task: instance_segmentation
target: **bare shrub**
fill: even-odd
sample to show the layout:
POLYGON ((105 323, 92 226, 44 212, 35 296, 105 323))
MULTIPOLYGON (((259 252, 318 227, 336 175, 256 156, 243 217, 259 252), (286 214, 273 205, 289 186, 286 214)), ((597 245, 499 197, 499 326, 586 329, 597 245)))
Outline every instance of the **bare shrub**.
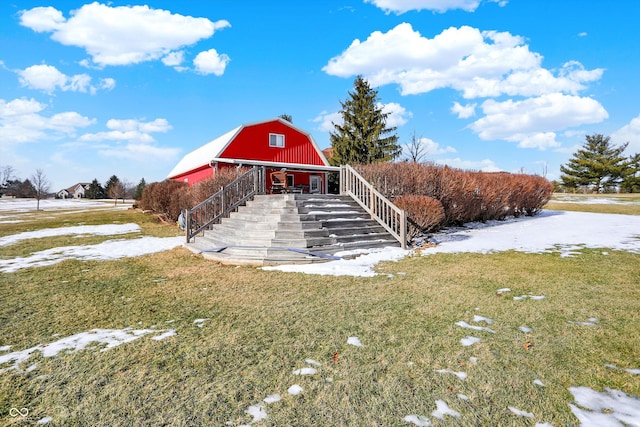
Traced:
POLYGON ((143 191, 139 205, 141 209, 153 211, 167 221, 177 221, 181 211, 193 205, 193 200, 188 183, 169 180, 163 181, 154 183, 147 185, 143 191))
POLYGON ((398 207, 405 210, 409 219, 408 238, 413 239, 421 234, 438 230, 445 218, 444 210, 441 203, 437 200, 427 196, 411 195, 406 195, 395 198, 394 202, 398 207))
POLYGON ((219 191, 222 187, 227 185, 241 175, 249 171, 249 168, 221 167, 216 172, 213 177, 206 179, 195 184, 191 189, 192 196, 194 201, 194 205, 200 203, 219 191))
POLYGON ((368 165, 357 165, 356 168, 361 175, 375 186, 377 190, 393 201, 403 196, 410 195, 428 196, 439 201, 444 209, 445 218, 442 222, 442 226, 457 225, 475 221, 501 220, 509 216, 534 215, 548 202, 553 190, 553 185, 545 179, 538 176, 501 172, 493 173, 469 171, 426 163, 380 163, 368 165))

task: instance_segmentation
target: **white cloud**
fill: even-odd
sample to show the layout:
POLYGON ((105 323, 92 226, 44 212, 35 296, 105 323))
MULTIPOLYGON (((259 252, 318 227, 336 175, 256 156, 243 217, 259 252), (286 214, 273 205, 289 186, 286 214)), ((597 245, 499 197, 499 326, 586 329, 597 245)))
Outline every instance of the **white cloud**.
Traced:
POLYGON ((628 154, 640 153, 640 114, 634 118, 626 125, 614 132, 611 136, 612 143, 619 145, 629 142, 626 152, 628 154))
POLYGON ((108 131, 82 135, 78 140, 87 142, 106 141, 124 141, 148 143, 155 141, 151 133, 161 132, 164 133, 173 128, 165 118, 159 118, 149 122, 144 122, 132 119, 124 120, 111 119, 107 121, 106 127, 111 130, 108 131))
MULTIPOLYGON (((421 161, 425 161, 425 158, 430 156, 448 154, 458 152, 455 148, 448 146, 443 147, 438 143, 429 138, 424 137, 420 137, 418 140, 419 148, 418 150, 421 155, 421 161)), ((410 141, 409 143, 402 145, 403 155, 402 153, 402 158, 409 159, 411 158, 411 154, 412 150, 416 155, 415 147, 413 147, 410 141)))
POLYGON ((577 34, 579 35, 577 36, 581 37, 585 37, 589 34, 586 32, 581 32, 577 34))
POLYGON ((389 127, 398 127, 403 125, 407 123, 408 119, 414 115, 410 112, 407 112, 405 108, 399 104, 394 102, 385 104, 379 103, 377 105, 378 108, 382 108, 382 112, 385 114, 389 114, 386 124, 389 127))
POLYGON ((28 27, 37 32, 49 32, 57 30, 63 26, 66 20, 61 12, 55 8, 48 6, 50 7, 37 7, 27 11, 22 11, 20 17, 21 21, 21 25, 28 27))
POLYGON ((478 104, 469 104, 463 105, 455 101, 451 109, 451 113, 457 114, 458 118, 464 119, 469 118, 475 116, 475 109, 478 104))
POLYGON ((136 144, 132 143, 122 147, 103 149, 98 151, 99 154, 106 157, 120 158, 138 161, 143 158, 146 161, 157 159, 165 161, 168 159, 176 158, 180 152, 180 149, 176 148, 167 148, 159 147, 147 144, 136 144))
POLYGON ((424 147, 427 154, 438 154, 455 153, 458 151, 451 146, 441 147, 440 144, 430 139, 430 138, 423 137, 419 139, 420 144, 424 147))
MULTIPOLYGON (((388 114, 386 125, 389 127, 398 127, 406 124, 413 114, 397 103, 386 103, 388 104, 377 103, 377 107, 382 109, 382 112, 388 114)), ((319 123, 317 130, 325 132, 332 132, 335 130, 333 123, 340 125, 342 125, 343 121, 341 111, 329 113, 323 110, 317 117, 313 119, 313 123, 319 123)))
POLYGON ((342 117, 340 112, 329 113, 323 110, 317 117, 313 119, 313 123, 319 123, 317 130, 324 132, 333 132, 334 128, 333 123, 340 124, 342 123, 342 117))
POLYGON ((27 67, 26 69, 17 71, 21 85, 28 88, 43 91, 48 94, 51 94, 57 90, 78 92, 95 94, 98 89, 105 90, 111 90, 115 85, 115 80, 111 78, 101 79, 96 87, 91 84, 92 78, 86 74, 80 74, 68 76, 59 71, 55 66, 43 64, 27 67))
POLYGON ((229 56, 225 54, 220 54, 214 49, 209 49, 211 50, 201 52, 197 55, 193 62, 197 73, 206 75, 213 74, 220 77, 224 72, 226 67, 230 60, 229 56))
MULTIPOLYGON (((428 10, 436 12, 443 13, 449 10, 460 9, 468 12, 472 12, 476 10, 480 4, 482 0, 365 0, 365 2, 371 3, 384 11, 388 14, 393 13, 399 15, 412 10, 418 11, 423 10, 428 10)), ((501 6, 507 5, 507 0, 488 0, 491 2, 497 3, 501 6)))
POLYGON ((29 142, 35 142, 47 139, 57 139, 74 136, 78 129, 94 124, 96 119, 90 119, 75 112, 63 112, 48 117, 40 114, 47 106, 33 99, 20 98, 7 102, 0 98, 0 140, 7 144, 29 142))
POLYGON ((165 56, 162 60, 163 63, 168 66, 172 66, 175 67, 181 65, 184 60, 184 51, 174 51, 176 52, 171 52, 165 56))
POLYGON ((50 7, 38 7, 20 12, 20 24, 39 32, 52 32, 51 38, 64 45, 84 48, 94 63, 101 67, 109 65, 125 65, 160 59, 186 46, 192 45, 203 39, 211 37, 215 31, 231 26, 225 19, 213 22, 206 18, 196 18, 172 13, 166 10, 153 9, 148 6, 125 6, 113 7, 95 2, 90 4, 86 4, 71 12, 71 16, 67 20, 58 9, 50 7))
POLYGON ((518 101, 509 100, 502 102, 491 100, 485 101, 481 107, 485 116, 472 123, 469 127, 478 134, 481 139, 486 140, 501 139, 519 143, 521 147, 526 148, 536 147, 542 149, 558 146, 553 132, 585 124, 597 123, 607 118, 608 114, 599 102, 591 98, 556 93, 518 101))
POLYGON ((403 95, 424 93, 441 88, 452 88, 462 92, 465 98, 492 97, 506 94, 512 96, 533 96, 557 92, 574 94, 584 89, 583 83, 600 79, 603 69, 587 70, 577 61, 569 61, 554 75, 551 71, 541 68, 542 55, 530 51, 523 38, 506 32, 484 31, 466 26, 458 28, 450 27, 431 39, 424 37, 407 23, 402 23, 386 33, 375 31, 363 42, 357 39, 341 54, 331 59, 323 69, 327 74, 344 77, 361 74, 374 86, 389 84, 399 84, 403 95))

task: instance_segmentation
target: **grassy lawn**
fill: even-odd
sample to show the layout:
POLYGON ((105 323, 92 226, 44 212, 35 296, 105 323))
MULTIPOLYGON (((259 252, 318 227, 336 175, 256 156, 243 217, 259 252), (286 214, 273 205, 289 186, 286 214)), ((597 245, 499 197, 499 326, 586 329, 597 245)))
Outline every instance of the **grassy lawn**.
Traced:
POLYGON ((545 207, 546 209, 555 210, 578 211, 600 213, 612 213, 621 214, 640 215, 640 194, 569 194, 555 193, 550 201, 545 207))
MULTIPOLYGON (((36 352, 17 369, 0 371, 0 425, 29 425, 48 415, 51 426, 104 426, 127 425, 216 426, 250 424, 254 418, 246 412, 260 402, 269 417, 253 425, 339 426, 408 426, 403 418, 411 413, 429 417, 434 425, 517 426, 548 422, 556 426, 578 424, 568 405, 574 400, 567 387, 586 386, 598 391, 609 388, 640 396, 640 376, 606 367, 606 362, 622 368, 640 368, 638 341, 640 334, 640 255, 613 251, 585 250, 580 257, 562 258, 556 254, 501 253, 416 256, 378 266, 379 275, 372 278, 334 277, 263 271, 248 267, 221 266, 181 248, 156 254, 113 261, 67 261, 51 266, 0 274, 0 347, 10 345, 10 353, 94 329, 134 329, 175 330, 175 335, 158 341, 146 336, 103 352, 94 348, 47 358, 36 352), (431 416, 439 399, 461 415, 458 419, 447 416, 443 423, 431 416), (9 416, 11 408, 29 408, 27 418, 9 416), (456 326, 459 321, 492 329, 495 333, 456 326), (532 419, 514 415, 508 406, 535 414, 532 419), (314 375, 293 375, 294 370, 314 366, 314 375), (460 340, 470 335, 482 340, 466 347, 460 340), (267 404, 262 399, 277 393, 282 400, 267 404), (286 391, 296 383, 303 391, 295 396, 286 391), (491 319, 494 323, 473 322, 475 314, 491 319), (348 337, 359 337, 362 347, 347 344, 348 337), (512 297, 529 294, 546 298, 517 300, 512 297), (467 378, 437 370, 466 373, 467 378), (519 329, 522 325, 532 329, 527 334, 519 329), (512 289, 499 295, 500 288, 512 289)), ((78 224, 139 223, 145 236, 176 236, 176 229, 132 210, 98 212, 40 214, 28 222, 0 225, 0 237, 34 229, 78 224)), ((25 241, 16 246, 0 247, 0 258, 12 258, 46 248, 100 242, 110 236, 66 237, 25 241)))

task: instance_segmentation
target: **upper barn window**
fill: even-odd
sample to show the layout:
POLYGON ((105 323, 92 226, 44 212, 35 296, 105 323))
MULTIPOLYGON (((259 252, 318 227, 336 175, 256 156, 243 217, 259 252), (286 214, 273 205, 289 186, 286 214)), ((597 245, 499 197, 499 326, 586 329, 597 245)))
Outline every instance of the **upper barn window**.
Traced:
POLYGON ((276 134, 270 133, 269 136, 269 146, 271 147, 275 147, 284 148, 285 144, 285 136, 282 134, 276 134))

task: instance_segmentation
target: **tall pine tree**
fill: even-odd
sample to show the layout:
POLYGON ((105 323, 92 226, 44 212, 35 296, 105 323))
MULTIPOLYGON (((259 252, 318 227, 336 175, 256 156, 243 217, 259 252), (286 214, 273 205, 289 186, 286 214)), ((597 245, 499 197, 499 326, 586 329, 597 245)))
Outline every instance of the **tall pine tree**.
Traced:
POLYGON ((622 182, 620 186, 622 191, 630 193, 636 193, 640 192, 640 153, 637 153, 629 157, 628 166, 626 171, 622 182))
POLYGON ((94 179, 89 186, 89 187, 85 192, 85 197, 89 199, 100 199, 104 197, 104 190, 98 180, 94 178, 94 179))
POLYGON ((575 189, 579 187, 590 187, 595 193, 615 188, 622 180, 628 168, 628 160, 622 154, 629 143, 617 147, 612 145, 609 137, 598 134, 586 135, 586 143, 573 156, 566 165, 561 166, 561 180, 564 187, 575 189))
POLYGON ((135 200, 139 200, 142 198, 142 194, 147 184, 143 176, 136 187, 134 197, 135 200))
POLYGON ((371 88, 368 82, 361 76, 357 76, 354 82, 354 91, 349 93, 349 97, 345 102, 341 102, 342 109, 341 113, 343 121, 341 125, 333 123, 334 131, 329 135, 333 152, 330 161, 332 165, 353 164, 368 164, 377 162, 390 161, 396 158, 402 151, 401 147, 397 142, 396 127, 387 127, 386 123, 389 113, 383 113, 381 106, 377 105, 378 97, 378 91, 371 88))

